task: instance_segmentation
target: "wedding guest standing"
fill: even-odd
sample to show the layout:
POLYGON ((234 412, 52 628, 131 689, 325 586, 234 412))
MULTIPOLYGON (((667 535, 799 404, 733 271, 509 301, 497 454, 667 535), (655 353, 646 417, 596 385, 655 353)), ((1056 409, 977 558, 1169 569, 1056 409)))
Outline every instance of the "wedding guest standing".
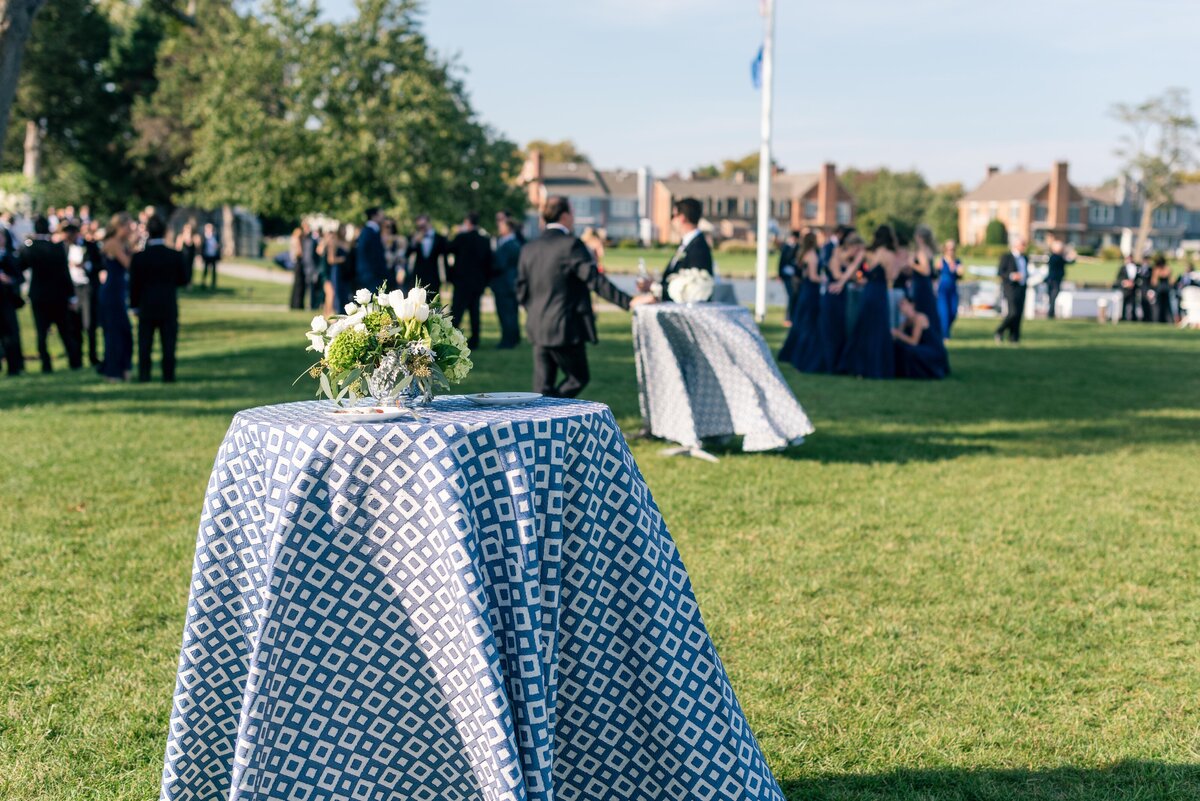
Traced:
POLYGON ((449 243, 446 237, 435 231, 427 215, 419 215, 414 222, 415 228, 413 237, 410 239, 406 259, 409 268, 406 273, 405 284, 405 291, 409 291, 418 283, 428 291, 431 296, 440 293, 442 276, 447 270, 447 259, 449 252, 449 243))
POLYGON ((493 267, 492 278, 489 285, 492 290, 501 333, 501 338, 497 349, 512 349, 520 342, 519 323, 519 309, 516 297, 517 270, 521 247, 521 243, 508 216, 504 213, 496 214, 496 221, 498 238, 493 256, 493 267))
MULTIPOLYGON (((181 254, 190 285, 193 276, 195 259, 200 248, 200 237, 195 220, 188 220, 183 226, 175 241, 174 246, 181 254)), ((215 283, 215 266, 213 270, 215 283)))
POLYGON ((815 233, 809 232, 803 236, 793 254, 794 264, 799 273, 799 285, 793 310, 792 324, 779 355, 780 360, 790 363, 799 371, 809 373, 827 372, 821 341, 820 321, 821 291, 819 260, 815 233))
POLYGON ((1121 290, 1122 296, 1122 302, 1121 321, 1133 321, 1137 319, 1137 305, 1139 278, 1139 268, 1131 254, 1126 256, 1124 264, 1118 271, 1113 287, 1121 290))
POLYGON ((99 323, 98 310, 98 299, 100 260, 98 249, 84 235, 78 223, 69 218, 62 228, 62 245, 67 248, 69 268, 75 288, 75 294, 78 302, 76 310, 72 312, 72 326, 81 332, 81 342, 85 345, 89 363, 93 366, 99 365, 98 346, 99 323))
MULTIPOLYGON (((212 273, 212 289, 217 290, 217 264, 221 259, 221 237, 217 235, 217 229, 213 223, 204 223, 204 235, 200 241, 200 257, 204 262, 204 271, 200 277, 200 285, 209 280, 209 273, 212 273)), ((146 235, 151 239, 155 239, 155 235, 150 233, 150 221, 146 221, 146 235)), ((165 241, 162 247, 167 247, 165 241)), ((149 240, 146 245, 150 245, 149 240)))
POLYGON ((942 325, 940 321, 937 298, 933 283, 933 262, 938 252, 938 247, 931 227, 921 224, 915 229, 911 261, 912 266, 907 293, 912 300, 914 307, 930 321, 931 335, 942 340, 942 325))
POLYGON ((889 226, 883 225, 877 228, 867 254, 868 261, 872 266, 868 272, 855 322, 848 336, 839 365, 839 372, 871 379, 890 379, 895 377, 894 348, 892 344, 889 287, 897 272, 896 256, 897 244, 895 234, 889 226))
POLYGON ((600 273, 586 246, 573 233, 574 220, 568 200, 564 196, 551 195, 545 202, 541 213, 546 226, 542 235, 522 248, 518 264, 517 298, 527 311, 527 333, 533 346, 533 390, 547 396, 576 397, 588 383, 590 376, 585 344, 598 341, 591 299, 591 292, 624 309, 653 300, 645 294, 632 299, 600 273), (560 382, 558 372, 564 376, 560 382))
POLYGON ((324 303, 321 311, 328 318, 343 307, 335 304, 339 295, 340 275, 341 269, 346 262, 348 246, 337 228, 326 231, 321 243, 316 247, 322 281, 325 290, 324 303))
POLYGON ((354 287, 351 292, 365 287, 373 292, 383 286, 387 292, 395 287, 390 286, 386 255, 382 237, 383 212, 377 206, 366 209, 366 220, 357 240, 357 279, 359 286, 354 287))
POLYGON ((66 351, 70 369, 82 369, 82 345, 81 334, 74 322, 78 301, 68 264, 67 253, 62 244, 51 242, 49 221, 44 216, 35 219, 33 236, 19 253, 19 268, 30 273, 29 297, 37 334, 38 351, 44 373, 52 372, 53 368, 47 342, 50 326, 55 327, 66 351))
POLYGON ((802 276, 798 275, 796 260, 800 241, 800 232, 796 230, 791 230, 780 248, 778 263, 778 276, 784 287, 787 299, 785 310, 784 327, 791 327, 796 297, 802 284, 802 276))
POLYGON ((1056 316, 1056 303, 1062 284, 1065 279, 1066 267, 1076 262, 1076 254, 1073 248, 1064 244, 1062 240, 1056 237, 1051 240, 1048 264, 1047 286, 1049 295, 1049 302, 1048 317, 1054 320, 1056 316))
POLYGON ((661 278, 664 294, 670 277, 675 273, 684 269, 699 269, 713 273, 713 261, 711 249, 707 240, 698 227, 702 213, 702 205, 697 199, 688 197, 679 200, 674 203, 671 221, 681 235, 681 243, 665 269, 661 278))
POLYGON ((951 239, 943 243, 942 254, 939 262, 937 294, 938 298, 938 314, 942 329, 943 339, 950 339, 952 327, 957 318, 959 302, 958 281, 964 275, 961 261, 956 254, 956 243, 951 239))
POLYGON ((305 285, 306 279, 303 262, 305 239, 308 235, 306 222, 299 227, 294 229, 289 240, 288 255, 293 275, 291 291, 289 301, 289 308, 295 310, 304 310, 305 285))
POLYGON ((130 304, 138 317, 138 381, 145 382, 150 380, 153 345, 155 333, 159 335, 162 356, 161 363, 162 380, 166 383, 175 381, 176 347, 178 332, 178 312, 177 289, 187 283, 182 257, 178 251, 168 247, 164 241, 165 225, 161 217, 155 214, 146 221, 146 231, 148 238, 145 249, 131 256, 129 274, 129 290, 130 304))
POLYGON ((127 297, 127 274, 131 257, 131 243, 136 233, 136 226, 128 214, 113 215, 105 234, 101 249, 102 267, 100 293, 100 315, 104 341, 104 357, 99 372, 109 382, 128 381, 132 372, 133 334, 128 314, 127 297))
POLYGON ((1003 293, 1007 306, 1006 316, 994 334, 996 343, 1003 343, 1006 335, 1012 344, 1018 344, 1020 340, 1022 319, 1025 304, 1029 271, 1028 258, 1025 252, 1026 242, 1022 235, 1012 235, 1010 251, 1001 257, 998 267, 1003 293))
POLYGON ((12 215, 7 213, 0 216, 0 347, 10 376, 17 376, 24 372, 24 358, 20 333, 20 325, 17 311, 24 306, 24 300, 21 296, 21 288, 25 278, 18 267, 16 253, 16 238, 12 231, 12 215))
POLYGON ((479 348, 480 330, 480 308, 482 295, 488 283, 492 267, 492 253, 489 240, 478 232, 479 215, 471 211, 463 220, 460 230, 450 245, 450 252, 453 257, 453 265, 449 270, 447 276, 454 289, 451 305, 452 324, 458 328, 465 314, 469 314, 471 319, 468 346, 473 350, 479 348))
POLYGON ((865 258, 865 244, 856 231, 843 236, 840 244, 831 252, 826 267, 827 276, 825 293, 821 297, 819 324, 823 364, 831 372, 838 372, 841 355, 844 349, 847 332, 847 297, 846 284, 854 279, 865 258))
POLYGON ((1171 269, 1164 255, 1158 254, 1154 260, 1149 283, 1149 294, 1152 305, 1152 318, 1154 322, 1163 323, 1175 323, 1175 317, 1172 302, 1172 274, 1171 269))

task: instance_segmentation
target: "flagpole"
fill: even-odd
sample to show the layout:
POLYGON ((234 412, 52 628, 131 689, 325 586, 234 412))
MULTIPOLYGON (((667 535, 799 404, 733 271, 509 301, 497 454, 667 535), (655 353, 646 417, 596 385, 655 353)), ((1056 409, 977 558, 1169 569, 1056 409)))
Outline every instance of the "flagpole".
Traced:
POLYGON ((768 250, 772 168, 771 144, 773 79, 773 49, 775 6, 774 0, 763 0, 764 38, 762 61, 761 144, 760 153, 757 233, 755 306, 755 316, 760 323, 766 318, 766 298, 768 250))

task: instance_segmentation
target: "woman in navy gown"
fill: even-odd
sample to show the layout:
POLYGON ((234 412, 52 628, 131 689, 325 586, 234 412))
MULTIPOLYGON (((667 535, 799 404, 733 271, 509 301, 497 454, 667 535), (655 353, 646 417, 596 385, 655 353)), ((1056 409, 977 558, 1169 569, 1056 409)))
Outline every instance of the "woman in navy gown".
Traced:
POLYGON ((954 240, 947 240, 944 244, 939 266, 939 275, 937 287, 937 304, 943 339, 950 339, 951 329, 956 319, 959 306, 958 281, 963 275, 962 262, 956 257, 956 246, 954 240))
POLYGON ((839 364, 839 372, 874 379, 890 379, 895 377, 894 347, 892 340, 890 318, 889 286, 896 273, 896 239, 891 227, 884 225, 877 229, 867 253, 868 262, 872 265, 868 272, 856 321, 848 336, 839 364))
POLYGON ((838 372, 839 360, 845 344, 846 334, 847 293, 845 289, 847 282, 853 279, 863 258, 864 244, 858 233, 850 233, 832 253, 826 266, 827 276, 827 287, 820 299, 818 330, 823 363, 827 372, 838 372))
POLYGON ((943 379, 949 374, 949 364, 944 344, 928 316, 918 310, 912 300, 905 298, 900 301, 901 325, 891 332, 895 345, 895 372, 897 377, 916 379, 943 379))
POLYGON ((815 234, 808 232, 803 236, 795 259, 800 285, 793 307, 789 332, 778 358, 793 365, 797 370, 807 373, 828 372, 822 348, 820 323, 821 289, 818 252, 815 234))
POLYGON ((104 357, 98 371, 107 381, 116 382, 128 380, 131 375, 133 347, 133 334, 128 314, 127 295, 127 271, 130 260, 130 250, 129 243, 136 234, 136 229, 130 216, 124 213, 112 216, 102 246, 103 268, 99 296, 100 323, 103 329, 104 357))
POLYGON ((919 225, 915 231, 911 275, 906 295, 912 299, 915 309, 928 318, 935 335, 940 339, 942 335, 942 329, 932 277, 934 260, 938 249, 932 230, 926 225, 919 225))

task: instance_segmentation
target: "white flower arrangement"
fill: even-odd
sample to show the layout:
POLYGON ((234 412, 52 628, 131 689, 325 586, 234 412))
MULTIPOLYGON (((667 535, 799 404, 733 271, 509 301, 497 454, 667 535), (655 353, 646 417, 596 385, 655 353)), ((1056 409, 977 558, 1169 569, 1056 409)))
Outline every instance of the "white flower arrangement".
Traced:
POLYGON ((670 276, 667 286, 667 296, 676 303, 692 303, 708 301, 712 297, 715 283, 711 273, 697 268, 687 268, 679 271, 670 276))
POLYGON ((322 316, 313 317, 308 334, 309 350, 322 356, 306 373, 320 382, 317 394, 340 402, 346 397, 357 399, 365 395, 364 385, 376 396, 380 391, 398 394, 413 386, 428 397, 436 387, 445 389, 464 380, 473 366, 465 336, 449 322, 446 310, 435 297, 429 298, 425 289, 418 287, 406 294, 400 290, 374 293, 364 288, 354 293, 354 301, 346 305, 344 314, 327 319, 322 316))

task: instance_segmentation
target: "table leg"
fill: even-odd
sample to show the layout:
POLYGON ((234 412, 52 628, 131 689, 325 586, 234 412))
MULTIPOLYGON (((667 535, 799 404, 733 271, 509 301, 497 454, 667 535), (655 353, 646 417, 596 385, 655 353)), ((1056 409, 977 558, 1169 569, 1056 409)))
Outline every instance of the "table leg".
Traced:
POLYGON ((660 455, 667 456, 686 456, 696 458, 715 463, 719 462, 719 458, 697 447, 679 446, 664 449, 660 451, 660 455))

